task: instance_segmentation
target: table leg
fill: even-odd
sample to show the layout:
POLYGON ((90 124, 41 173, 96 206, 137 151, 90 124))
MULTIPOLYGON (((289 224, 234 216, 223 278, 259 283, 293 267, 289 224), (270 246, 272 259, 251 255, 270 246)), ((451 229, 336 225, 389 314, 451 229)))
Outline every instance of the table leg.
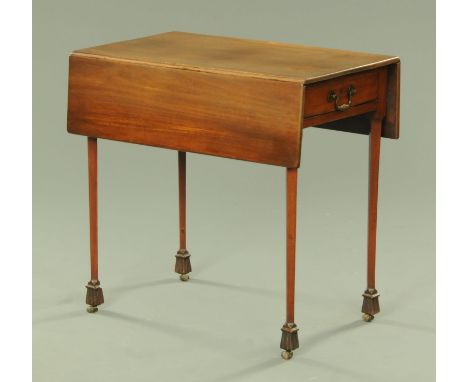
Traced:
POLYGON ((87 309, 88 313, 93 313, 98 310, 97 306, 103 304, 104 302, 103 292, 100 286, 100 282, 98 276, 98 244, 97 199, 97 139, 95 138, 88 137, 88 165, 89 187, 89 206, 90 228, 90 252, 91 274, 91 279, 86 286, 87 290, 86 299, 86 304, 89 305, 87 309))
POLYGON ((364 298, 362 307, 363 319, 369 322, 373 320, 375 314, 379 313, 380 309, 379 304, 379 294, 375 288, 376 249, 377 208, 378 202, 378 190, 379 170, 380 148, 382 123, 382 119, 372 119, 371 128, 369 138, 369 188, 368 211, 368 236, 367 259, 367 288, 362 296, 364 298))
POLYGON ((285 359, 291 359, 294 350, 299 347, 298 336, 298 328, 294 321, 295 276, 295 262, 296 240, 296 216, 297 194, 297 168, 287 168, 287 187, 286 194, 287 216, 286 255, 287 259, 286 264, 286 321, 282 328, 282 336, 280 346, 283 351, 281 356, 285 359))
POLYGON ((183 281, 189 281, 189 275, 187 274, 191 272, 190 254, 186 248, 186 153, 178 151, 178 165, 179 199, 179 221, 180 243, 180 247, 176 255, 175 272, 180 274, 180 279, 183 281))

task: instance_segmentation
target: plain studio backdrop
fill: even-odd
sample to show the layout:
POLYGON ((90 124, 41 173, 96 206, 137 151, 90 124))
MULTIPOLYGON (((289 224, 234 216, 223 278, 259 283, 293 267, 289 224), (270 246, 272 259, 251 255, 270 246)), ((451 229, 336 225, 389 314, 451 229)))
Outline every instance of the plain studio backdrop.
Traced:
POLYGON ((42 0, 34 3, 33 40, 33 229, 33 374, 36 382, 97 380, 106 381, 378 381, 433 381, 435 368, 435 2, 426 0, 410 1, 359 0, 345 1, 87 1, 42 0), (299 327, 300 347, 291 361, 281 360, 279 344, 285 309, 285 170, 281 168, 188 153, 187 157, 188 248, 192 255, 192 281, 182 284, 173 270, 178 241, 177 155, 175 151, 99 140, 99 191, 100 275, 106 302, 94 316, 85 312, 85 284, 89 278, 88 201, 86 138, 66 133, 68 54, 75 49, 150 35, 173 30, 268 40, 395 55, 401 57, 401 139, 382 141, 377 256, 377 286, 381 294, 381 312, 371 324, 360 321, 361 293, 365 289, 368 137, 312 128, 304 130, 298 197, 296 320, 299 327))

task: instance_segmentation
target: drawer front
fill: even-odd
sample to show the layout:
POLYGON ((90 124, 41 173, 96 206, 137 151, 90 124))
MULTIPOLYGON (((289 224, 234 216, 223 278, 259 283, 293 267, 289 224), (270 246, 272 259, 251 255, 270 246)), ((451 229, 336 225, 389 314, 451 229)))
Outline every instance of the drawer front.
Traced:
POLYGON ((336 113, 345 114, 353 109, 353 107, 373 101, 378 98, 378 90, 379 70, 373 70, 351 75, 345 76, 308 85, 305 90, 305 94, 304 117, 310 117, 330 113, 336 113))

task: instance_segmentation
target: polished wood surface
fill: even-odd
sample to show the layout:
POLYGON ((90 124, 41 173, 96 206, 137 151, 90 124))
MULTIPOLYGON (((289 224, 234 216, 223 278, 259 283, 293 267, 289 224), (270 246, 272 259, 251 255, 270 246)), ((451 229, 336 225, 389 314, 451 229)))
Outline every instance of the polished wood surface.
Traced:
POLYGON ((295 282, 296 243, 296 222, 297 200, 297 180, 298 170, 295 168, 288 168, 286 171, 286 208, 287 212, 286 237, 286 289, 287 293, 286 302, 286 323, 294 323, 295 282))
MULTIPOLYGON (((303 123, 304 127, 311 127, 309 126, 319 127, 324 126, 324 128, 330 128, 330 124, 336 121, 341 121, 337 126, 341 127, 342 131, 355 132, 348 126, 347 122, 350 117, 361 115, 373 112, 377 109, 378 104, 377 100, 375 100, 351 107, 350 109, 344 112, 339 112, 335 111, 328 113, 320 114, 304 118, 304 122, 303 123)), ((369 134, 369 127, 365 132, 365 134, 369 134)))
POLYGON ((368 238, 367 251, 368 255, 367 260, 367 285, 368 289, 375 289, 375 275, 376 253, 377 214, 378 189, 379 171, 380 148, 382 120, 376 118, 372 120, 371 130, 369 138, 369 184, 368 207, 368 238))
POLYGON ((98 199, 97 201, 98 196, 97 171, 98 173, 97 164, 97 138, 88 137, 88 165, 89 187, 89 211, 90 245, 91 280, 98 280, 98 199))
POLYGON ((168 148, 180 151, 200 153, 288 167, 299 167, 302 123, 303 87, 297 83, 246 77, 237 77, 218 74, 166 68, 71 55, 70 60, 68 111, 68 131, 75 134, 168 148))
MULTIPOLYGON (((383 118, 381 137, 398 138, 399 134, 398 120, 399 116, 399 64, 374 70, 356 75, 356 76, 367 75, 366 80, 358 88, 365 88, 363 97, 358 98, 359 91, 353 98, 353 106, 344 112, 336 111, 330 111, 320 114, 315 111, 316 115, 304 116, 303 128, 313 126, 328 129, 363 134, 370 134, 371 121, 376 112, 383 118)), ((306 88, 306 105, 304 109, 313 114, 313 110, 323 110, 327 96, 329 89, 336 88, 336 84, 344 84, 340 89, 345 89, 351 84, 356 84, 351 75, 331 81, 326 81, 310 86, 321 86, 316 94, 306 88)), ((328 110, 332 109, 335 104, 329 103, 328 110)), ((346 99, 346 94, 341 97, 346 99)))
POLYGON ((378 196, 379 169, 380 155, 380 147, 382 131, 382 120, 385 116, 387 110, 386 107, 385 95, 387 94, 388 74, 386 70, 379 73, 378 81, 379 83, 379 92, 378 96, 379 102, 378 107, 372 117, 369 138, 369 179, 368 202, 368 226, 367 249, 367 290, 371 291, 375 290, 376 252, 377 218, 378 196))
POLYGON ((370 322, 380 310, 376 285, 376 249, 378 186, 381 137, 399 138, 400 64, 398 57, 297 45, 174 32, 75 51, 70 57, 68 105, 68 132, 88 136, 91 280, 87 286, 88 312, 95 312, 104 301, 98 274, 97 177, 97 138, 108 139, 178 150, 179 226, 180 247, 176 255, 175 271, 184 282, 192 270, 186 240, 186 152, 192 152, 286 167, 286 320, 283 326, 280 347, 285 350, 282 358, 291 359, 293 350, 299 347, 298 334, 294 311, 295 297, 296 229, 298 176, 301 156, 302 135, 305 127, 316 127, 369 135, 369 179, 367 257, 367 288, 363 295, 363 319, 370 322))
POLYGON ((400 135, 399 127, 400 107, 400 70, 401 64, 398 62, 388 66, 388 72, 387 90, 386 99, 386 114, 382 128, 382 137, 398 139, 400 135))
POLYGON ((335 109, 335 103, 328 100, 328 96, 331 92, 335 92, 339 97, 339 103, 341 104, 348 101, 348 89, 352 86, 356 89, 356 93, 352 98, 352 104, 351 108, 361 104, 376 100, 378 92, 378 78, 379 70, 372 70, 357 74, 340 77, 332 80, 324 81, 307 86, 305 90, 305 95, 304 118, 327 113, 340 113, 346 115, 348 110, 344 112, 337 112, 335 109))
MULTIPOLYGON (((385 118, 388 111, 387 107, 388 83, 388 70, 380 70, 378 77, 378 94, 377 98, 378 104, 376 111, 373 116, 373 119, 378 119, 382 120, 385 118)), ((379 138, 382 137, 380 133, 379 138)))
POLYGON ((186 250, 186 187, 186 152, 178 152, 178 176, 179 198, 179 222, 180 250, 186 250))
POLYGON ((74 51, 70 58, 69 83, 68 131, 72 133, 154 146, 289 167, 299 167, 302 126, 324 125, 342 118, 342 130, 346 131, 348 117, 372 111, 371 105, 360 105, 375 93, 375 71, 389 70, 386 117, 383 121, 382 137, 399 138, 399 57, 289 44, 177 32, 170 32, 143 38, 74 51), (352 108, 344 112, 325 115, 332 105, 325 102, 321 91, 357 80, 361 81, 355 102, 359 109, 352 108))
POLYGON ((364 70, 388 65, 399 61, 398 57, 386 55, 366 53, 276 42, 197 34, 174 31, 132 40, 109 44, 79 50, 74 53, 80 55, 93 56, 120 61, 124 60, 152 65, 205 72, 248 76, 246 77, 263 78, 284 81, 292 81, 302 83, 311 83, 364 70))

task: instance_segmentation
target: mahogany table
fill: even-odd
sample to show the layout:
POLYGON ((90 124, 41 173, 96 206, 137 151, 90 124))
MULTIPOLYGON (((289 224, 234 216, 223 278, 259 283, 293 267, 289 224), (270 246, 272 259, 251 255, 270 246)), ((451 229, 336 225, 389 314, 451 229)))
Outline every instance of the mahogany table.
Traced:
POLYGON ((186 151, 285 167, 287 191, 286 252, 286 318, 282 330, 281 345, 283 358, 289 359, 298 345, 298 330, 294 317, 297 179, 301 155, 302 130, 310 126, 369 135, 369 191, 368 212, 367 287, 364 292, 362 309, 364 321, 371 321, 379 310, 378 293, 375 286, 375 268, 378 177, 381 137, 397 139, 399 135, 399 84, 400 62, 399 57, 288 44, 176 32, 170 32, 143 38, 74 51, 69 62, 68 132, 88 136, 91 278, 87 286, 86 302, 89 312, 95 312, 104 299, 98 275, 97 180, 97 138, 107 139, 178 150, 180 247, 176 255, 175 271, 182 281, 188 281, 191 270, 190 255, 186 247, 186 151))

